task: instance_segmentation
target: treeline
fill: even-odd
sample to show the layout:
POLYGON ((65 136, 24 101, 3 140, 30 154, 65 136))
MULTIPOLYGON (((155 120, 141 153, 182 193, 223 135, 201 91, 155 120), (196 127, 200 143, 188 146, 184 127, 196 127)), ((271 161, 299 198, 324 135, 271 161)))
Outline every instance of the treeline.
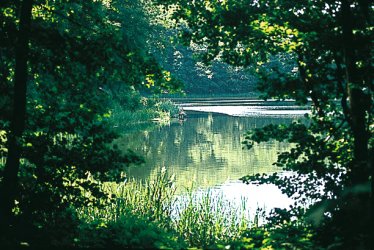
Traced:
POLYGON ((165 50, 163 56, 160 60, 164 68, 171 72, 171 75, 183 83, 183 91, 188 95, 205 95, 209 96, 214 95, 235 95, 254 96, 258 94, 257 84, 258 82, 258 77, 255 71, 251 68, 235 67, 219 61, 215 61, 208 64, 204 64, 199 60, 198 55, 193 49, 180 45, 170 44, 165 50))

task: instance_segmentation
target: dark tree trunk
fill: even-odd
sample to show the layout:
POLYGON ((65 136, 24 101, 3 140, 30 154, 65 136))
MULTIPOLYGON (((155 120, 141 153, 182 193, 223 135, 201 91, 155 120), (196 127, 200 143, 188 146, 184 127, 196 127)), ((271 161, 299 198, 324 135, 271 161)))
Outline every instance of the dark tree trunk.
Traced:
POLYGON ((353 184, 361 184, 368 181, 368 143, 369 135, 366 124, 366 112, 368 112, 368 106, 366 101, 367 97, 362 90, 363 87, 361 83, 362 81, 357 71, 355 53, 357 50, 353 35, 353 27, 352 23, 353 17, 350 8, 350 1, 346 0, 342 2, 342 17, 343 21, 342 26, 343 30, 344 50, 344 56, 346 68, 346 75, 347 89, 350 106, 351 116, 351 126, 354 138, 354 157, 355 165, 360 167, 360 169, 355 169, 358 173, 362 173, 353 177, 353 184))
POLYGON ((313 84, 310 79, 307 78, 307 75, 305 66, 302 65, 301 62, 305 62, 304 58, 302 54, 303 52, 300 51, 297 53, 298 57, 298 66, 301 80, 305 88, 307 93, 308 93, 317 112, 320 117, 324 117, 325 115, 322 107, 321 106, 320 102, 316 93, 314 90, 313 84))
POLYGON ((11 123, 10 132, 7 145, 8 149, 8 154, 6 164, 4 169, 3 178, 0 191, 0 221, 2 229, 7 229, 12 223, 12 209, 14 206, 14 201, 17 188, 18 176, 21 152, 21 141, 25 126, 26 112, 27 73, 27 69, 29 34, 31 22, 31 15, 33 0, 23 0, 21 6, 21 13, 16 45, 16 60, 15 73, 13 105, 13 113, 11 123))
MULTIPOLYGON (((370 102, 367 95, 363 92, 363 83, 364 81, 358 72, 356 65, 357 60, 356 55, 360 50, 355 40, 353 32, 354 28, 354 19, 351 8, 352 1, 348 0, 343 0, 341 12, 344 50, 345 78, 346 83, 350 109, 350 124, 352 133, 354 140, 354 144, 353 161, 350 167, 350 182, 348 184, 353 191, 356 187, 365 185, 369 182, 371 173, 371 163, 369 159, 369 149, 368 144, 370 135, 367 124, 366 115, 370 110, 370 102)), ((370 232, 372 232, 371 225, 373 219, 372 214, 372 193, 366 192, 356 193, 353 192, 348 201, 348 212, 354 218, 353 223, 346 226, 348 227, 346 238, 350 243, 350 249, 359 249, 359 238, 366 237, 361 243, 366 241, 367 245, 370 232)))

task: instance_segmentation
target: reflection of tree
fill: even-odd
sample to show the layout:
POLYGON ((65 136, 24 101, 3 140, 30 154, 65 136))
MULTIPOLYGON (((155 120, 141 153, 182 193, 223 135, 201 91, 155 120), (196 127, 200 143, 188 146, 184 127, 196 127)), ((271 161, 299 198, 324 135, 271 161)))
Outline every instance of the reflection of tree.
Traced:
POLYGON ((176 123, 166 127, 158 128, 153 131, 129 135, 119 141, 120 146, 124 148, 129 148, 145 156, 147 163, 143 166, 130 169, 130 175, 136 178, 144 179, 157 173, 157 166, 165 166, 171 172, 176 174, 178 185, 183 186, 189 185, 195 177, 197 186, 210 186, 222 183, 228 179, 233 180, 251 173, 266 173, 273 172, 277 170, 272 164, 276 159, 277 153, 290 147, 284 143, 274 142, 255 147, 250 151, 242 149, 243 134, 250 128, 259 127, 272 123, 290 122, 292 119, 269 118, 230 117, 229 116, 208 114, 205 116, 189 117, 188 121, 182 125, 176 123))

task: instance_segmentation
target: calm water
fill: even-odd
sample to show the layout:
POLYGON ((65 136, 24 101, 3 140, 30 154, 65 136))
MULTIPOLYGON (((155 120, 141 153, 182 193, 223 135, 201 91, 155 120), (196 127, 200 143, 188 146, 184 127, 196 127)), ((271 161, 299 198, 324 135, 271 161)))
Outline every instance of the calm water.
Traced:
POLYGON ((155 128, 151 131, 144 131, 124 136, 118 142, 119 146, 125 149, 129 148, 145 157, 146 163, 141 166, 129 168, 128 174, 130 178, 141 179, 148 179, 158 173, 161 167, 165 167, 169 173, 176 175, 176 182, 180 195, 184 191, 183 187, 191 187, 192 183, 201 193, 209 189, 221 194, 234 202, 240 202, 244 197, 248 202, 248 207, 252 209, 258 207, 269 209, 275 207, 286 207, 292 202, 274 186, 270 185, 255 186, 242 184, 238 179, 248 174, 265 173, 272 173, 279 170, 271 164, 275 162, 278 153, 291 148, 288 144, 273 141, 254 146, 251 150, 244 149, 242 144, 245 132, 253 128, 263 127, 268 124, 290 123, 294 120, 301 119, 303 114, 307 112, 289 102, 282 103, 241 100, 220 100, 219 102, 210 100, 200 100, 181 103, 188 116, 187 120, 183 122, 172 120, 168 126, 155 128))

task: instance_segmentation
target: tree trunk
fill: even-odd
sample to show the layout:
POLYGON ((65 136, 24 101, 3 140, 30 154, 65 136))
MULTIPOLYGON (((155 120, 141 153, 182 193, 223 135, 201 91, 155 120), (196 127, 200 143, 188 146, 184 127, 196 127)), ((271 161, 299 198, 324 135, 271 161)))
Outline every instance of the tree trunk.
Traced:
POLYGON ((10 131, 7 140, 8 154, 6 164, 4 169, 3 178, 0 191, 0 218, 1 228, 6 230, 12 223, 13 214, 12 213, 17 187, 19 166, 22 146, 22 136, 25 128, 26 110, 27 75, 27 69, 29 34, 30 30, 33 0, 23 0, 21 6, 21 13, 19 25, 18 38, 16 45, 16 58, 15 73, 13 105, 13 114, 11 122, 10 131))
MULTIPOLYGON (((345 80, 347 84, 347 90, 350 108, 351 129, 354 140, 354 144, 353 161, 349 172, 350 176, 350 182, 348 185, 353 189, 358 186, 367 184, 372 171, 369 159, 369 150, 368 145, 370 133, 367 126, 366 115, 370 110, 370 106, 367 95, 363 92, 363 79, 359 74, 356 65, 356 54, 360 49, 355 41, 353 31, 354 30, 353 23, 354 19, 351 8, 358 8, 356 7, 351 7, 351 0, 342 0, 342 6, 341 13, 344 50, 345 76, 345 80)), ((350 211, 355 218, 355 224, 349 226, 347 240, 351 240, 352 245, 356 244, 355 250, 358 246, 358 238, 371 232, 370 221, 373 220, 371 208, 372 200, 372 190, 371 192, 353 193, 349 201, 350 211), (356 232, 360 235, 355 235, 356 232)))
MULTIPOLYGON (((351 126, 354 138, 354 160, 357 165, 368 164, 368 143, 369 135, 366 124, 366 112, 368 112, 368 106, 366 101, 367 97, 362 90, 364 86, 362 86, 360 77, 357 71, 355 53, 357 49, 356 46, 353 35, 353 27, 352 23, 353 17, 350 8, 350 1, 346 0, 342 4, 342 17, 343 21, 342 26, 343 30, 344 50, 344 56, 346 67, 346 75, 347 89, 350 106, 351 116, 351 126)), ((368 176, 367 165, 361 170, 356 169, 359 172, 366 170, 366 176, 359 175, 354 177, 352 184, 359 184, 368 180, 368 176)))

